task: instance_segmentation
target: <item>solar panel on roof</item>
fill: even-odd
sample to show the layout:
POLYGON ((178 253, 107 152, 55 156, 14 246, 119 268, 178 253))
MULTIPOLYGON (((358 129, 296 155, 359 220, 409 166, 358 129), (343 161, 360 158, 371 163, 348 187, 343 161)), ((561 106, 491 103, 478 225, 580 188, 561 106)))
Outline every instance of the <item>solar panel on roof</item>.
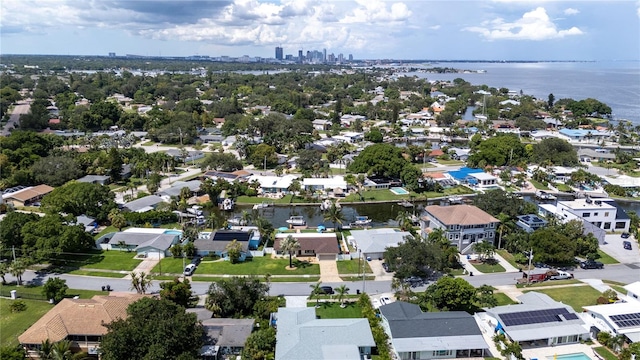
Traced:
POLYGON ((560 322, 564 320, 561 318, 568 320, 574 320, 579 318, 574 313, 570 313, 566 308, 556 308, 552 309, 549 309, 533 311, 527 311, 512 313, 501 314, 500 317, 505 326, 513 326, 533 324, 553 322, 560 322), (562 318, 559 316, 562 315, 562 318))
POLYGON ((611 320, 620 328, 629 327, 640 326, 640 313, 631 313, 627 314, 614 315, 610 316, 611 320))

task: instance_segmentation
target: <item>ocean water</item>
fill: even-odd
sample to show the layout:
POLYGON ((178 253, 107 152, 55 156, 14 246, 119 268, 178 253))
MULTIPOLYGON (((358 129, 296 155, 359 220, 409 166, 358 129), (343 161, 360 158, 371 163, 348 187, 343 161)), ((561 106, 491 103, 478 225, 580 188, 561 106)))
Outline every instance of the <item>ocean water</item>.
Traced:
POLYGON ((430 63, 434 67, 451 67, 468 70, 485 70, 485 73, 431 74, 417 72, 408 74, 431 80, 452 80, 456 78, 462 78, 475 85, 485 84, 489 86, 498 88, 503 87, 530 95, 546 100, 549 94, 553 93, 556 100, 563 98, 571 98, 578 100, 589 98, 594 98, 606 104, 612 108, 614 120, 626 119, 640 126, 640 61, 607 61, 605 62, 562 62, 528 63, 430 63))

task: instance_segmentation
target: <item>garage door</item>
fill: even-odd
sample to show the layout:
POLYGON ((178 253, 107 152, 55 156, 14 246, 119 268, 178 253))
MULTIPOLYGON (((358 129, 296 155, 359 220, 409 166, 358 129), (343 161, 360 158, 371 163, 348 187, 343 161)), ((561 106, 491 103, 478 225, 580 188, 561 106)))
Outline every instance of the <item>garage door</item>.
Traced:
POLYGON ((330 260, 335 261, 336 259, 336 255, 334 254, 319 254, 318 257, 319 260, 330 260))

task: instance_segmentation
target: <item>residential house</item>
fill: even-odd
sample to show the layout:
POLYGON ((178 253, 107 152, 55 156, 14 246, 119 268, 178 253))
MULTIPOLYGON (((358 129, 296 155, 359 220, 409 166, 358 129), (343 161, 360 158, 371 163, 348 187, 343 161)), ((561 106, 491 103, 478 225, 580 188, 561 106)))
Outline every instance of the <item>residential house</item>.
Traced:
POLYGON ((501 306, 485 309, 487 312, 480 312, 475 315, 478 319, 480 324, 488 331, 504 333, 509 340, 519 342, 523 349, 538 347, 555 346, 578 343, 582 340, 586 340, 590 338, 588 327, 571 306, 555 301, 545 294, 536 292, 529 292, 517 297, 521 304, 501 306))
POLYGON ((605 140, 609 138, 615 134, 607 131, 603 131, 582 129, 572 129, 564 128, 559 130, 560 137, 570 142, 578 142, 597 143, 605 140))
POLYGON ((383 327, 391 340, 393 350, 397 358, 403 360, 414 360, 452 358, 480 358, 491 355, 489 348, 473 316, 463 311, 433 312, 422 312, 418 305, 400 301, 395 302, 379 307, 383 327))
POLYGON ((318 319, 314 307, 301 307, 299 308, 279 308, 273 319, 277 327, 276 341, 275 360, 298 360, 302 359, 309 360, 361 360, 371 354, 371 349, 376 346, 368 320, 364 318, 318 319))
POLYGON ((180 242, 182 233, 180 230, 157 228, 130 228, 123 231, 114 233, 104 237, 100 247, 105 250, 133 251, 142 256, 153 256, 159 259, 169 255, 169 251, 172 246, 180 242))
POLYGON ((589 162, 596 161, 600 162, 605 161, 613 161, 616 159, 616 155, 614 153, 610 152, 597 151, 597 148, 596 150, 588 148, 579 149, 577 153, 579 158, 581 162, 589 162))
POLYGON ((336 189, 347 190, 347 184, 343 176, 337 175, 339 176, 335 176, 327 178, 304 178, 302 182, 303 189, 306 191, 317 191, 330 192, 336 189))
POLYGON ((538 229, 543 228, 547 225, 548 221, 545 220, 535 214, 529 214, 517 216, 518 220, 516 223, 517 226, 521 228, 525 231, 529 233, 533 232, 538 229))
POLYGON ((165 152, 179 161, 186 163, 201 159, 205 157, 204 152, 200 151, 182 151, 178 149, 170 149, 165 152))
POLYGON ((207 256, 216 255, 228 261, 228 246, 235 240, 241 247, 241 255, 239 260, 243 261, 248 257, 252 257, 251 250, 255 250, 259 247, 260 240, 259 233, 256 237, 253 230, 218 230, 211 233, 209 237, 201 238, 196 239, 194 242, 198 255, 207 256))
POLYGON ((77 182, 86 183, 90 183, 104 185, 108 185, 110 182, 110 176, 108 175, 87 175, 83 177, 76 180, 77 182))
POLYGON ((397 187, 402 186, 402 182, 398 179, 390 178, 382 176, 368 176, 365 180, 363 186, 367 189, 371 190, 372 189, 388 189, 392 187, 397 187))
POLYGON ((20 190, 2 195, 5 203, 13 205, 13 207, 20 207, 29 206, 40 201, 43 197, 53 191, 55 189, 53 187, 43 184, 31 187, 26 187, 20 190))
POLYGON ((160 196, 154 195, 150 195, 128 202, 123 205, 123 210, 132 212, 136 212, 140 213, 155 210, 160 203, 166 202, 160 196))
POLYGON ((596 227, 608 231, 613 231, 628 232, 630 224, 630 218, 623 209, 619 207, 615 201, 611 199, 601 199, 582 198, 569 201, 557 201, 556 217, 566 222, 571 220, 578 219, 583 220, 592 224, 596 227))
POLYGON ((277 193, 284 194, 289 193, 288 188, 291 186, 292 182, 298 178, 296 175, 272 176, 266 176, 254 174, 249 177, 249 181, 258 181, 262 193, 277 193))
POLYGON ((209 178, 215 182, 219 179, 223 179, 229 182, 243 181, 247 181, 247 180, 251 175, 251 173, 245 170, 239 170, 232 172, 226 172, 211 170, 204 173, 205 177, 209 178))
POLYGON ((56 305, 18 337, 19 344, 27 350, 28 358, 39 358, 38 350, 40 350, 43 342, 47 340, 53 343, 63 340, 70 340, 72 351, 77 352, 84 351, 93 356, 97 356, 99 347, 102 337, 107 333, 107 329, 104 325, 119 319, 126 319, 128 306, 145 295, 124 293, 112 293, 108 296, 96 295, 90 299, 77 299, 65 298, 56 305))
POLYGON ((433 205, 425 207, 426 215, 421 220, 422 235, 426 238, 431 230, 436 229, 442 229, 444 232, 444 236, 464 254, 471 252, 474 244, 478 241, 487 241, 493 243, 495 240, 495 232, 500 221, 484 211, 472 205, 452 205, 448 206, 433 205))
POLYGON ((174 181, 170 188, 157 192, 157 195, 161 197, 166 201, 170 201, 171 198, 176 198, 180 197, 183 188, 188 188, 189 190, 190 196, 197 194, 200 190, 202 182, 198 180, 192 180, 188 181, 174 181))
POLYGON ((245 345, 247 339, 253 331, 255 324, 255 319, 212 318, 212 312, 204 308, 188 308, 185 312, 196 314, 198 320, 201 321, 205 331, 204 339, 205 343, 200 351, 201 359, 206 360, 216 360, 235 355, 240 355, 245 345))
POLYGON ((80 215, 76 217, 76 221, 75 224, 78 225, 82 225, 84 228, 85 232, 93 232, 98 226, 96 219, 85 215, 80 215))
POLYGON ((339 252, 338 241, 335 233, 295 233, 291 234, 287 233, 279 233, 275 235, 274 248, 275 252, 280 255, 284 254, 281 247, 281 242, 289 236, 291 236, 299 241, 300 247, 294 255, 297 257, 315 257, 319 260, 335 260, 339 252))
POLYGON ((609 333, 613 336, 620 335, 624 335, 628 340, 628 342, 640 342, 640 302, 632 300, 625 302, 620 302, 616 303, 590 306, 585 306, 584 309, 588 316, 585 320, 600 331, 604 331, 609 333))
POLYGON ((390 247, 397 247, 400 243, 404 242, 404 238, 411 235, 409 232, 396 230, 391 228, 376 228, 378 229, 358 230, 352 230, 351 235, 347 237, 348 242, 366 259, 376 259, 383 258, 385 250, 390 247))
POLYGON ((363 122, 366 120, 366 117, 361 115, 357 115, 346 114, 342 115, 340 121, 342 126, 350 128, 356 120, 359 120, 363 122))
POLYGON ((332 121, 330 120, 320 119, 316 119, 312 121, 313 128, 316 130, 321 131, 325 131, 330 129, 332 125, 332 121))
POLYGON ((626 296, 631 299, 635 299, 636 301, 640 301, 640 281, 637 281, 630 284, 624 286, 624 288, 627 292, 626 296))
POLYGON ((364 138, 364 133, 360 132, 343 132, 339 135, 333 136, 334 139, 346 142, 352 144, 362 141, 364 138))
POLYGON ((467 178, 467 182, 481 190, 494 189, 498 187, 497 183, 499 179, 495 176, 487 173, 481 172, 473 173, 469 174, 467 178))

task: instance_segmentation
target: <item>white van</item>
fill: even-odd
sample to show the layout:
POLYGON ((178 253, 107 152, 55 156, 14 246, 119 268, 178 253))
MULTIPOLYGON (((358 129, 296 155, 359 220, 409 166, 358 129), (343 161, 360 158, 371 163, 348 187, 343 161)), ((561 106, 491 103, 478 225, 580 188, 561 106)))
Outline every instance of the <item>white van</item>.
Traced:
POLYGON ((194 264, 189 264, 185 267, 184 271, 184 275, 186 276, 190 276, 194 273, 196 269, 196 265, 194 264))

